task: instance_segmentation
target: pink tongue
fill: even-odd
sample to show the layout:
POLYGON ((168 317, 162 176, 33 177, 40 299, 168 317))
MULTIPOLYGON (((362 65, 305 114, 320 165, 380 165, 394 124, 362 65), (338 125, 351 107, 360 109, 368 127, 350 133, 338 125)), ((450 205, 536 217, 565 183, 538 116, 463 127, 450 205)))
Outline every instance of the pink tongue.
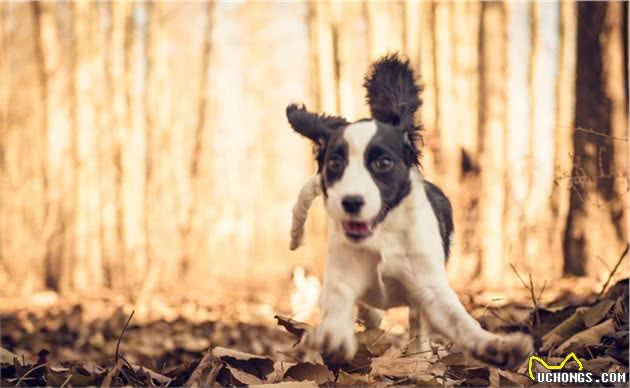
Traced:
POLYGON ((357 222, 348 222, 347 224, 347 228, 349 232, 356 233, 366 233, 369 231, 367 223, 357 222))

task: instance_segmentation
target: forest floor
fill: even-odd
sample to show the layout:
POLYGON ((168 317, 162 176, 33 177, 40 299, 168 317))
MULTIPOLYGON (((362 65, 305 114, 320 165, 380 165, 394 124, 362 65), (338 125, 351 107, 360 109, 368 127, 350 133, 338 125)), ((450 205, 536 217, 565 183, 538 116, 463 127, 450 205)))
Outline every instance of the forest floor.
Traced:
MULTIPOLYGON (((389 311, 380 330, 366 330, 357 324, 359 351, 353 361, 342 366, 329 364, 318 354, 295 345, 301 333, 309 324, 282 317, 290 314, 286 293, 251 291, 242 295, 220 296, 223 301, 188 297, 152 297, 149 305, 129 304, 124 298, 114 295, 75 299, 59 297, 51 292, 37 295, 25 305, 14 300, 0 301, 0 362, 1 386, 211 386, 274 384, 278 386, 407 385, 432 386, 527 386, 535 384, 528 376, 528 363, 513 371, 505 371, 487 366, 467 357, 461 350, 448 344, 435 345, 431 354, 406 355, 403 350, 407 344, 405 308, 389 311)), ((602 285, 587 279, 566 279, 533 291, 525 278, 519 289, 504 295, 476 290, 458 290, 460 298, 469 312, 487 328, 496 332, 524 331, 534 335, 538 355, 550 365, 559 365, 571 351, 581 360, 584 370, 597 374, 610 371, 628 373, 628 279, 610 283, 602 293, 602 285)), ((569 361, 565 370, 577 370, 577 362, 569 361)))

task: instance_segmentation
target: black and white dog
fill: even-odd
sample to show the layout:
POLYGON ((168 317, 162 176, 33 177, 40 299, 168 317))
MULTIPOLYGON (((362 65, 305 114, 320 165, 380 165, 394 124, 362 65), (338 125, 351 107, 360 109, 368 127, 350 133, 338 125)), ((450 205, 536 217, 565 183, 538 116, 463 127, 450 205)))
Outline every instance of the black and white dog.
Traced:
MULTIPOLYGON (((424 179, 419 168, 420 127, 416 125, 415 114, 421 103, 419 96, 420 91, 408 62, 390 54, 373 64, 364 82, 372 118, 349 122, 343 118, 309 112, 304 106, 289 105, 286 111, 289 123, 295 131, 313 141, 317 148, 318 174, 308 182, 300 195, 305 201, 295 207, 292 248, 296 248, 302 236, 299 226, 305 219, 310 201, 322 191, 329 220, 328 255, 320 304, 322 319, 320 326, 304 339, 313 348, 348 359, 353 357, 357 349, 354 333, 354 305, 359 303, 359 313, 369 327, 379 327, 383 309, 401 306, 410 306, 410 331, 413 338, 429 328, 469 351, 476 358, 499 367, 512 368, 520 364, 533 349, 531 337, 520 333, 501 335, 486 331, 466 311, 449 285, 445 268, 453 231, 452 210, 448 199, 438 187, 424 179), (296 228, 296 208, 299 214, 296 228)), ((427 342, 417 338, 418 344, 427 342)))

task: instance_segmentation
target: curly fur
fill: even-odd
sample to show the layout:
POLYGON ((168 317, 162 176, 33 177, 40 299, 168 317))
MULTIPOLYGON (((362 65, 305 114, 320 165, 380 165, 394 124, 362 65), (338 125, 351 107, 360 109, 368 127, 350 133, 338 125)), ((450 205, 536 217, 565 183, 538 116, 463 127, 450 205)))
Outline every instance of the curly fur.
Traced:
POLYGON ((421 125, 416 125, 415 114, 421 104, 419 94, 422 89, 415 81, 415 77, 408 60, 401 60, 397 54, 391 54, 380 59, 372 65, 365 78, 364 86, 368 92, 366 97, 372 117, 381 122, 400 127, 406 133, 409 145, 405 159, 408 164, 419 164, 421 153, 418 146, 421 141, 421 125))

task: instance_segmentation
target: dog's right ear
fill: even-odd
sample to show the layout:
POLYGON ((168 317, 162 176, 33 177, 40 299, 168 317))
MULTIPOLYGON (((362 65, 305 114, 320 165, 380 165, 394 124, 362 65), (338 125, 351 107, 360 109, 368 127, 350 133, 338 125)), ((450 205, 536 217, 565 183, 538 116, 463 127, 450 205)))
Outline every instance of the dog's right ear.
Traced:
POLYGON ((322 144, 328 139, 335 130, 348 124, 347 120, 340 117, 323 115, 319 115, 308 111, 304 105, 290 104, 286 109, 286 114, 289 122, 293 129, 300 134, 310 139, 317 144, 322 144))

